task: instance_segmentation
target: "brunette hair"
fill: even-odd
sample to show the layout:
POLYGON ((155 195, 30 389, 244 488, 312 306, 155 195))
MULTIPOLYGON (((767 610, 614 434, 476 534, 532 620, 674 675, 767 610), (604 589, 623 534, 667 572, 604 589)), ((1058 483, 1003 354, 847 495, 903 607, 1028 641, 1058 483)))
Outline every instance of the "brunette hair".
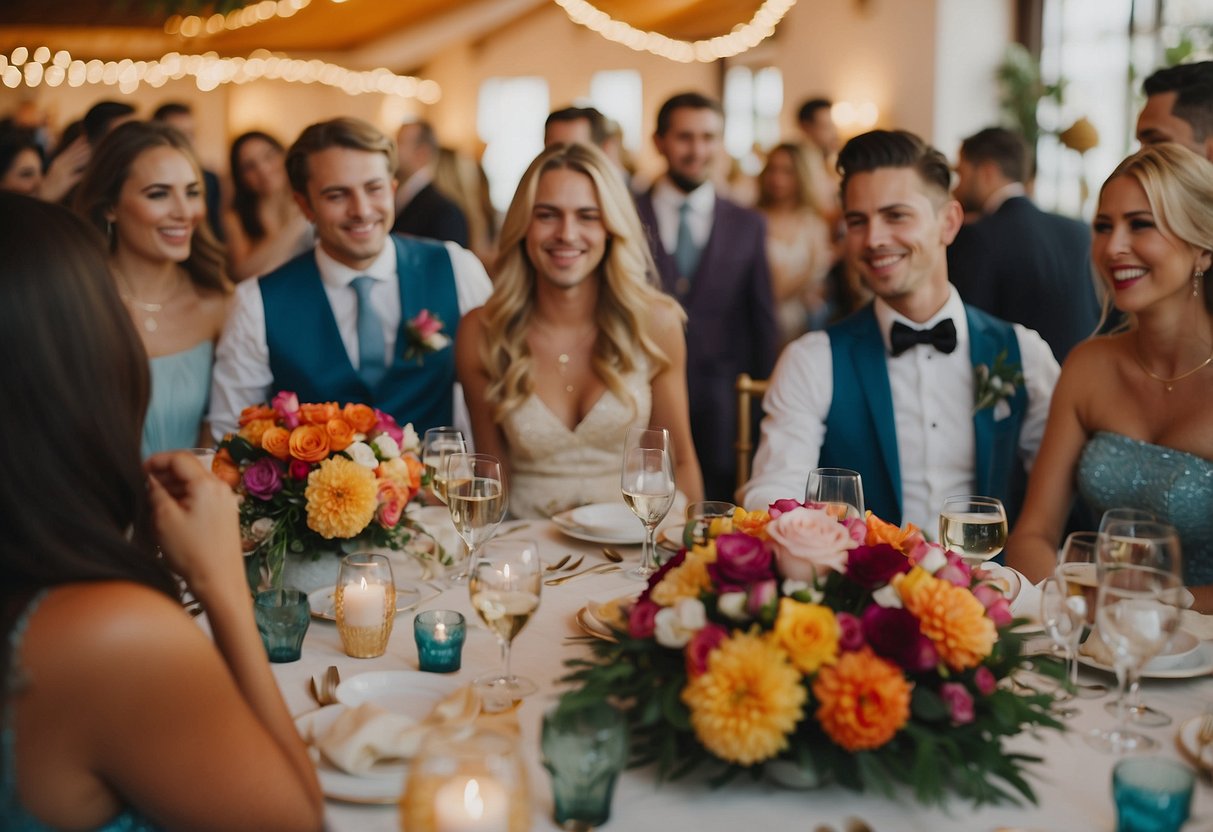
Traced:
POLYGON ((262 131, 248 131, 235 139, 230 148, 229 168, 233 185, 232 206, 246 236, 252 241, 259 241, 267 235, 258 212, 258 205, 261 197, 250 188, 242 175, 240 155, 243 146, 252 140, 259 140, 269 145, 285 158, 286 150, 282 143, 272 136, 262 131))
POLYGON ((676 95, 665 101, 659 110, 656 121, 656 134, 663 137, 670 128, 674 112, 679 109, 710 110, 723 117, 723 108, 719 102, 700 93, 694 92, 684 92, 676 95))
POLYGON ((945 156, 913 133, 902 130, 875 130, 854 137, 845 144, 839 154, 836 166, 841 178, 840 189, 844 206, 847 186, 852 176, 885 168, 910 168, 916 172, 924 184, 938 192, 940 199, 947 200, 951 189, 951 168, 945 156))
POLYGON ((1171 92, 1177 94, 1170 114, 1192 125, 1194 140, 1204 142, 1213 132, 1213 61, 1201 61, 1159 69, 1143 81, 1143 92, 1148 96, 1171 92))
POLYGON ((1012 182, 1026 182, 1029 177, 1031 168, 1031 154, 1026 141, 1020 133, 1003 127, 988 127, 964 139, 961 144, 959 152, 961 158, 977 166, 986 162, 994 162, 1004 177, 1012 182))
MULTIPOLYGON (((116 204, 136 159, 145 152, 160 147, 169 147, 184 155, 196 173, 201 196, 205 199, 205 183, 199 162, 189 142, 183 134, 164 123, 150 122, 129 122, 119 126, 106 136, 96 148, 76 194, 74 208, 100 231, 108 233, 110 223, 106 216, 116 204)), ((206 222, 202 221, 194 228, 188 257, 182 264, 194 284, 201 288, 225 293, 230 291, 223 250, 206 222)), ((117 234, 112 237, 109 248, 112 253, 118 244, 117 234)))
POLYGON ((333 147, 340 147, 374 153, 382 153, 386 159, 389 178, 394 177, 398 166, 398 159, 395 141, 364 120, 345 117, 309 125, 288 150, 286 162, 287 172, 294 191, 306 197, 309 174, 308 160, 311 155, 333 147))
POLYGON ((774 156, 778 153, 786 154, 791 162, 797 186, 796 207, 802 209, 809 209, 818 214, 825 214, 825 209, 819 204, 817 179, 824 175, 824 169, 820 161, 821 153, 814 148, 808 149, 793 143, 782 143, 772 148, 767 155, 767 161, 758 178, 759 192, 755 207, 760 209, 771 207, 773 200, 765 184, 767 171, 774 156), (813 153, 817 158, 811 161, 808 153, 813 153))

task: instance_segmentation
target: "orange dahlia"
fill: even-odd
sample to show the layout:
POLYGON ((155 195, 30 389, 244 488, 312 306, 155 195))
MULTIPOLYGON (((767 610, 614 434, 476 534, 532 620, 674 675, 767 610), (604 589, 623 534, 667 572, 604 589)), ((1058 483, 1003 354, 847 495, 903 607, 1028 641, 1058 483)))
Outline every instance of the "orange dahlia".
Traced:
POLYGON ((324 461, 309 475, 305 495, 307 502, 307 526, 326 539, 353 537, 363 531, 373 518, 378 504, 378 486, 374 474, 370 469, 344 457, 334 457, 324 461))
POLYGON ((904 554, 908 554, 908 550, 921 539, 920 529, 912 523, 908 523, 904 529, 880 519, 869 511, 866 516, 867 534, 864 545, 871 546, 886 543, 904 554))
POLYGON ((894 582, 905 608, 918 619, 922 633, 932 641, 944 662, 956 671, 977 666, 991 651, 997 638, 997 631, 980 600, 969 590, 931 576, 919 567, 904 575, 896 577, 894 582))
POLYGON ((838 657, 840 629, 832 610, 822 605, 803 603, 788 597, 780 599, 773 632, 775 638, 788 654, 793 663, 801 673, 808 674, 816 672, 821 666, 834 663, 838 657))
POLYGON ((733 531, 745 533, 764 540, 769 539, 765 529, 771 518, 767 510, 748 511, 742 508, 736 508, 732 520, 733 531))
POLYGON ((859 651, 843 653, 833 666, 823 667, 812 684, 813 695, 819 703, 816 716, 826 734, 837 744, 848 751, 875 749, 887 743, 908 720, 911 686, 897 666, 877 656, 865 646, 859 651))
POLYGON ((682 701, 689 707, 692 726, 698 739, 711 753, 724 760, 746 766, 772 758, 787 748, 790 735, 801 718, 807 694, 798 671, 792 666, 785 652, 772 642, 757 633, 737 633, 725 641, 709 655, 706 671, 691 680, 681 694, 682 701))

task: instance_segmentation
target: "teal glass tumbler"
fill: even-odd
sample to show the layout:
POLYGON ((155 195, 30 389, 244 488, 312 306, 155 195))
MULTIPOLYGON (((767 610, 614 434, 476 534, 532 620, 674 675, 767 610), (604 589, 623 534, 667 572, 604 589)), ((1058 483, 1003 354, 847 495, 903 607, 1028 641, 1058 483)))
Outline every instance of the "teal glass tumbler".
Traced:
POLYGON ((430 610, 418 614, 414 620, 414 636, 417 648, 420 671, 447 673, 458 671, 461 667, 461 653, 466 634, 466 619, 460 612, 449 610, 430 610))
POLYGON ((270 661, 277 664, 300 660, 302 644, 310 623, 310 608, 307 595, 298 589, 269 589, 256 593, 254 608, 256 624, 270 661))
POLYGON ((567 830, 586 830, 604 824, 609 819, 611 803, 616 780, 627 763, 629 745, 626 717, 619 710, 604 702, 589 706, 570 708, 555 707, 547 712, 543 719, 541 738, 543 765, 550 772, 553 792, 555 821, 567 830))
POLYGON ((1194 786, 1194 775, 1191 769, 1177 761, 1154 757, 1133 757, 1119 761, 1114 768, 1112 790, 1117 813, 1117 832, 1178 832, 1189 817, 1191 800, 1194 786))

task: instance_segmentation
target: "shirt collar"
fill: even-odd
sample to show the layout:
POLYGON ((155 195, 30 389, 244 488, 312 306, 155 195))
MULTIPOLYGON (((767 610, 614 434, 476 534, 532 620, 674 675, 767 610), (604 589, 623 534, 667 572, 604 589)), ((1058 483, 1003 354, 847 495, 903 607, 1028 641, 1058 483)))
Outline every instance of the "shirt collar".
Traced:
POLYGON ((383 249, 373 263, 363 271, 356 270, 336 260, 324 250, 322 244, 318 241, 315 248, 317 266, 324 284, 330 288, 341 288, 348 287, 354 278, 364 275, 369 276, 378 281, 395 280, 397 273, 396 247, 389 234, 383 249))
POLYGON ((1014 197, 1026 196, 1026 191, 1024 185, 1019 182, 1011 182, 993 192, 987 199, 983 205, 982 211, 984 215, 990 215, 997 211, 1002 205, 1007 200, 1014 197))
POLYGON ((899 322, 914 329, 929 329, 946 319, 952 319, 957 332, 957 349, 966 348, 968 339, 967 322, 963 303, 955 287, 949 284, 948 289, 949 293, 947 301, 943 305, 927 322, 915 322, 897 312, 881 298, 876 298, 873 307, 877 320, 886 353, 891 353, 891 344, 890 333, 895 322, 899 322))
POLYGON ((688 203, 692 212, 696 214, 707 214, 713 211, 716 197, 713 184, 710 179, 688 194, 680 190, 667 176, 663 175, 655 182, 653 190, 653 198, 654 202, 672 206, 676 212, 684 202, 688 203))

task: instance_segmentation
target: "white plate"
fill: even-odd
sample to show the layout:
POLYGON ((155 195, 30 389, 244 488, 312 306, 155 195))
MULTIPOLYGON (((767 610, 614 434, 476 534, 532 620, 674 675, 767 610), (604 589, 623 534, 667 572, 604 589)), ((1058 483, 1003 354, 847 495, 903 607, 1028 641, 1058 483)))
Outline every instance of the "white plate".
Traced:
MULTIPOLYGON (((1199 677, 1213 672, 1213 642, 1201 642, 1198 649, 1190 654, 1180 667, 1155 668, 1148 663, 1140 674, 1141 678, 1166 679, 1185 679, 1199 677)), ((1097 661, 1079 652, 1078 661, 1085 666, 1108 672, 1116 672, 1113 667, 1097 661)))
POLYGON ((358 675, 341 682, 336 689, 337 701, 349 707, 355 707, 367 702, 371 702, 391 712, 408 716, 420 721, 427 717, 439 701, 459 687, 460 683, 449 676, 413 671, 375 671, 358 675))
MULTIPOLYGON (((321 588, 308 593, 308 598, 311 616, 318 619, 336 622, 334 603, 334 588, 321 588)), ((397 613, 403 612, 416 606, 421 595, 417 588, 397 585, 396 594, 397 613)))
POLYGON ((1197 763, 1208 771, 1213 772, 1213 744, 1205 745, 1203 757, 1199 755, 1200 745, 1197 739, 1200 724, 1202 717, 1196 716, 1182 723, 1177 733, 1176 740, 1181 751, 1188 757, 1191 762, 1197 763))
POLYGON ((622 503, 601 503, 583 506, 553 515, 552 521, 563 533, 580 540, 596 543, 627 545, 644 543, 645 530, 638 518, 622 503))
POLYGON ((1193 634, 1186 630, 1180 629, 1173 634, 1161 652, 1151 660, 1147 666, 1153 669, 1166 669, 1186 666, 1196 659, 1194 655, 1200 647, 1200 640, 1193 634))
POLYGON ((298 732, 308 742, 310 754, 316 767, 319 782, 325 796, 333 800, 361 804, 388 805, 397 803, 402 792, 407 762, 376 763, 366 775, 353 775, 336 768, 323 758, 312 744, 313 739, 324 734, 347 708, 342 703, 324 707, 299 717, 295 721, 298 732))

